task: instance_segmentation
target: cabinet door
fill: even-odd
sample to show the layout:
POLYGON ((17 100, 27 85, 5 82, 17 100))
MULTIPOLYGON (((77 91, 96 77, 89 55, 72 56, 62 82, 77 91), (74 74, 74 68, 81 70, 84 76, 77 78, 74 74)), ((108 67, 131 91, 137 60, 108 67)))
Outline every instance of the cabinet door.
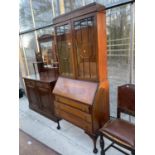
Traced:
POLYGON ((31 108, 38 110, 40 108, 40 104, 38 99, 39 97, 37 92, 35 86, 31 85, 26 85, 27 92, 29 103, 31 108))
POLYGON ((77 18, 73 20, 72 19, 73 30, 74 52, 76 55, 77 74, 77 78, 82 79, 93 80, 97 80, 98 75, 97 70, 97 48, 96 23, 96 16, 92 15, 88 16, 77 18))
POLYGON ((60 25, 58 25, 55 27, 56 37, 56 45, 58 53, 59 63, 59 67, 60 73, 62 76, 73 77, 74 75, 73 70, 74 66, 73 61, 73 55, 72 44, 71 27, 70 22, 67 22, 60 25))
POLYGON ((54 112, 53 102, 54 98, 50 89, 51 88, 47 88, 40 87, 36 88, 38 89, 38 93, 40 98, 41 109, 44 114, 48 116, 51 116, 54 112))

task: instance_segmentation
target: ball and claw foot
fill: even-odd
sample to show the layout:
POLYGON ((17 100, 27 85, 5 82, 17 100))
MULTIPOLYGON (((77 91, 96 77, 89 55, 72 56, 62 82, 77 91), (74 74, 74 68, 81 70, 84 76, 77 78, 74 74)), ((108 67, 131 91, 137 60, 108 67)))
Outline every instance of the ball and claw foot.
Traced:
POLYGON ((96 153, 98 152, 97 148, 94 148, 93 152, 96 153))

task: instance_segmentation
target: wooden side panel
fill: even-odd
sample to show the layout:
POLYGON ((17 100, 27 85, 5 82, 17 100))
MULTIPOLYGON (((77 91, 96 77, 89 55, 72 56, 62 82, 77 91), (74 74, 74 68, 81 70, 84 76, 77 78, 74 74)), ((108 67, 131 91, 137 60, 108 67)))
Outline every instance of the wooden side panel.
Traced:
POLYGON ((100 84, 97 92, 96 95, 93 106, 92 116, 93 118, 93 131, 95 132, 105 124, 109 119, 109 83, 107 79, 106 81, 105 81, 101 83, 100 84))
POLYGON ((135 85, 133 84, 124 84, 126 85, 119 86, 118 89, 118 98, 117 96, 118 101, 118 105, 117 106, 119 107, 117 107, 119 111, 119 112, 123 112, 127 114, 132 115, 134 116, 135 114, 135 85))
POLYGON ((35 81, 26 79, 24 79, 27 93, 28 98, 29 102, 29 107, 35 109, 35 110, 39 110, 40 108, 40 103, 38 97, 38 93, 37 93, 35 81))
POLYGON ((47 88, 39 87, 37 87, 38 93, 40 97, 41 108, 42 112, 49 116, 53 115, 54 113, 54 97, 51 93, 51 90, 47 88))
POLYGON ((105 12, 101 12, 97 13, 97 29, 98 51, 98 65, 99 65, 98 67, 99 81, 103 81, 107 79, 107 44, 106 29, 106 19, 105 12))
POLYGON ((40 103, 38 97, 39 97, 37 92, 35 86, 31 85, 33 86, 29 85, 26 85, 27 95, 28 95, 29 105, 30 107, 35 109, 38 110, 40 109, 40 103))

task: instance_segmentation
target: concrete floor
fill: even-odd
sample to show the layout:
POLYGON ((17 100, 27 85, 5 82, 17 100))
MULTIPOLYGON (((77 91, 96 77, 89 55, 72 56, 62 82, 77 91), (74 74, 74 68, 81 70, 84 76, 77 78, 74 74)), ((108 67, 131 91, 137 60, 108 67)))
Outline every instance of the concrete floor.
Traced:
POLYGON ((19 155, 62 155, 60 154, 59 154, 52 149, 41 143, 26 133, 21 130, 19 130, 19 155))
MULTIPOLYGON (((61 129, 62 130, 57 130, 57 123, 56 123, 41 115, 29 109, 27 97, 24 96, 24 97, 19 100, 19 107, 20 107, 19 111, 20 125, 19 124, 20 128, 21 129, 36 139, 41 142, 63 155, 94 155, 93 150, 93 145, 92 141, 87 134, 85 134, 83 130, 64 120, 60 121, 61 129)), ((122 153, 113 148, 110 148, 106 153, 106 155, 123 155, 122 153)), ((99 139, 98 138, 97 145, 98 151, 97 155, 100 155, 99 139)), ((111 142, 106 139, 105 140, 106 145, 111 144, 109 143, 111 142)), ((129 153, 129 152, 125 150, 125 151, 129 153)))

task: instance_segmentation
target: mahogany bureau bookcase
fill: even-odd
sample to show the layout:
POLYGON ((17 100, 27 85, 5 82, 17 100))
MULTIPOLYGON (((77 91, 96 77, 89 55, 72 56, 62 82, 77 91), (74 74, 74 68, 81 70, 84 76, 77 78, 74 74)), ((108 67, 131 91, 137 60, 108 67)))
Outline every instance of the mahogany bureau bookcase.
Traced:
MULTIPOLYGON (((92 3, 90 4, 55 18, 53 21, 54 25, 55 33, 56 50, 58 55, 59 65, 59 73, 60 75, 53 90, 53 94, 55 95, 55 113, 58 117, 66 120, 81 128, 93 139, 94 145, 94 153, 97 153, 96 143, 98 130, 109 120, 109 83, 107 77, 107 48, 105 14, 105 7, 96 3, 92 3)), ((60 129, 60 125, 58 121, 58 129, 60 129)))

